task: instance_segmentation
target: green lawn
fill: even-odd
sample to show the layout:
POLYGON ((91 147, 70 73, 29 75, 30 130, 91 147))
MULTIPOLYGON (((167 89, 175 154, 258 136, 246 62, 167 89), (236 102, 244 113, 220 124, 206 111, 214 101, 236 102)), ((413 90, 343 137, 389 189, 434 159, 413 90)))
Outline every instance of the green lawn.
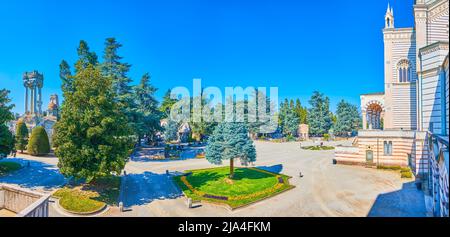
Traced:
POLYGON ((74 187, 66 187, 59 190, 52 195, 59 198, 59 202, 62 207, 67 210, 72 212, 81 213, 92 213, 100 210, 106 205, 117 205, 118 198, 120 190, 120 177, 113 177, 109 178, 105 178, 99 179, 95 182, 91 184, 87 184, 74 187))
POLYGON ((175 177, 175 181, 182 189, 186 195, 194 200, 205 200, 215 202, 224 203, 234 208, 240 207, 277 194, 293 187, 289 183, 288 176, 276 174, 256 169, 248 168, 236 168, 233 180, 228 179, 229 171, 229 167, 220 167, 220 168, 186 171, 192 175, 175 177), (191 185, 190 189, 182 179, 184 176, 187 182, 191 185), (216 198, 208 198, 213 195, 216 198), (226 196, 227 200, 223 200, 226 196))
POLYGON ((5 161, 7 162, 0 162, 0 176, 2 176, 14 171, 21 169, 22 167, 19 163, 13 162, 9 162, 5 161))

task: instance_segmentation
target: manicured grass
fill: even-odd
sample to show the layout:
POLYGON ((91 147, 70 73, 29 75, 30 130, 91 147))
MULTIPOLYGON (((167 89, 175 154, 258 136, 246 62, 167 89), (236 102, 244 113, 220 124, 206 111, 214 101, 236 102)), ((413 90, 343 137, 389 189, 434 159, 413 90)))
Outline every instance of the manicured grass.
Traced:
POLYGON ((67 210, 72 212, 79 213, 90 213, 98 211, 106 205, 118 205, 118 198, 120 190, 120 177, 111 177, 109 178, 103 178, 99 179, 91 184, 87 184, 75 187, 66 187, 59 190, 53 194, 55 197, 59 198, 59 202, 62 207, 67 210))
POLYGON ((13 162, 9 162, 5 161, 7 162, 0 162, 0 176, 2 176, 14 171, 21 169, 22 167, 19 163, 13 162))
POLYGON ((333 150, 336 148, 332 146, 305 146, 307 147, 302 147, 302 149, 307 150, 319 151, 320 150, 333 150))
POLYGON ((227 204, 233 208, 240 207, 277 194, 293 187, 288 183, 289 176, 275 174, 265 171, 252 168, 236 168, 233 180, 229 180, 229 167, 221 167, 221 168, 187 171, 191 175, 175 177, 175 181, 188 197, 196 201, 203 200, 227 204), (183 177, 191 187, 191 188, 183 181, 183 177), (211 198, 212 195, 216 198, 211 198))

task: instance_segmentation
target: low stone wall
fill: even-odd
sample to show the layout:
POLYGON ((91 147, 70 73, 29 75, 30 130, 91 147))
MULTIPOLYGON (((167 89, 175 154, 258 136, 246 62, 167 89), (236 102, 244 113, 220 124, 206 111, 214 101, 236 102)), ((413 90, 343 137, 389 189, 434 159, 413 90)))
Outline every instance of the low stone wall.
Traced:
POLYGON ((0 208, 8 210, 17 213, 17 216, 22 217, 48 217, 48 201, 51 195, 47 195, 20 188, 15 187, 8 185, 0 184, 0 208))

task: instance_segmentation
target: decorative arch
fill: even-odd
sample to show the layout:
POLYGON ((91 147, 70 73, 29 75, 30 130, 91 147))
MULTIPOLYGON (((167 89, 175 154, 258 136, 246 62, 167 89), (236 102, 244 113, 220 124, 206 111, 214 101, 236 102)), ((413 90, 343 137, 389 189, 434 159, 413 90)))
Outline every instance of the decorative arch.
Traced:
POLYGON ((412 65, 408 59, 403 59, 399 60, 396 66, 397 72, 397 76, 398 82, 403 83, 407 83, 412 81, 412 75, 413 77, 412 70, 412 65))
POLYGON ((385 109, 384 104, 380 101, 376 100, 372 100, 368 102, 367 102, 363 109, 363 113, 364 129, 382 129, 382 123, 384 116, 385 109))

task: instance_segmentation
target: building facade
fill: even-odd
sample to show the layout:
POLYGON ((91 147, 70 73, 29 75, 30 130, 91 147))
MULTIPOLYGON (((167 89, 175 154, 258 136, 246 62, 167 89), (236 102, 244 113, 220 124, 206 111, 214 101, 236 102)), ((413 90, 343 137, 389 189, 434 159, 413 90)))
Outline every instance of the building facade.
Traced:
POLYGON ((411 167, 417 179, 433 198, 435 203, 434 211, 437 216, 448 216, 448 191, 449 101, 449 76, 448 72, 449 50, 449 0, 415 0, 414 11, 415 26, 408 28, 395 28, 394 10, 388 5, 385 17, 385 26, 382 32, 384 41, 384 92, 361 95, 361 108, 363 119, 363 130, 359 131, 358 135, 352 147, 338 147, 335 154, 336 164, 355 164, 375 167, 380 166, 394 166, 411 167))

